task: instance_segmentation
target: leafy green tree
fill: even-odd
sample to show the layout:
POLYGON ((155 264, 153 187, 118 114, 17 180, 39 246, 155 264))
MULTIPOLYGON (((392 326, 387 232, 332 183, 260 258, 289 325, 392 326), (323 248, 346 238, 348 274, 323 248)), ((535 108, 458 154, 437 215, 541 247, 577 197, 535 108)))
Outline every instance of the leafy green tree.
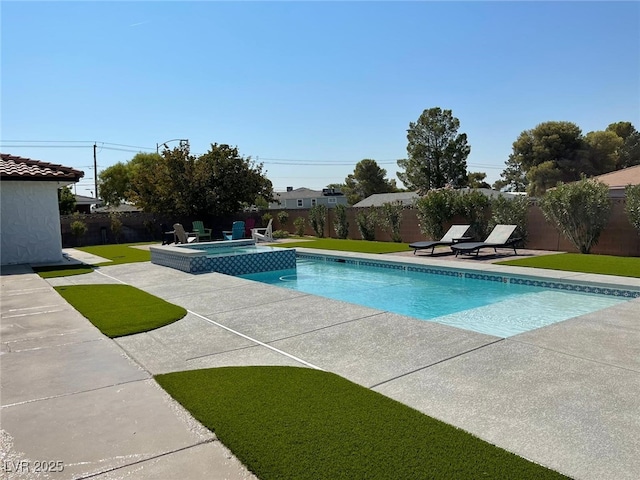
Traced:
POLYGON ((537 197, 543 195, 547 189, 557 184, 562 178, 562 173, 555 165, 554 161, 547 161, 536 165, 532 166, 527 173, 528 186, 527 189, 528 194, 533 197, 537 197))
POLYGON ((137 162, 140 156, 148 156, 154 158, 161 158, 156 154, 138 153, 132 161, 126 164, 119 162, 103 170, 99 175, 99 188, 100 196, 104 203, 108 205, 119 205, 124 201, 129 199, 131 187, 131 164, 137 162))
POLYGON ((610 124, 605 131, 611 131, 615 133, 623 140, 623 143, 619 150, 618 155, 616 170, 640 164, 640 134, 630 122, 619 122, 610 124))
POLYGON ((501 173, 501 178, 494 182, 493 186, 494 190, 512 192, 524 192, 527 190, 528 182, 525 171, 517 160, 517 157, 512 154, 506 162, 505 161, 506 166, 505 170, 501 173))
POLYGON ((467 176, 467 186, 470 188, 484 188, 489 189, 492 187, 485 181, 487 174, 483 172, 469 172, 467 176))
POLYGON ((630 222, 638 231, 640 234, 640 184, 638 185, 628 185, 625 190, 626 198, 625 210, 630 222))
POLYGON ((324 204, 319 204, 312 207, 309 211, 309 218, 312 228, 316 234, 320 238, 324 238, 324 229, 327 216, 327 208, 324 204))
POLYGON ((368 197, 373 194, 387 193, 396 191, 395 180, 389 180, 385 178, 387 173, 385 169, 379 167, 376 161, 371 159, 364 159, 357 163, 353 174, 349 174, 345 180, 348 202, 352 205, 368 197))
POLYGON ((400 234, 403 212, 403 207, 402 202, 386 202, 381 207, 381 224, 388 229, 393 242, 402 242, 401 233, 400 234))
POLYGON ((409 159, 398 160, 397 165, 405 171, 396 173, 398 177, 408 189, 417 191, 422 194, 432 189, 441 188, 447 185, 455 187, 465 186, 467 181, 467 165, 466 160, 470 152, 466 133, 458 134, 460 124, 459 120, 452 115, 452 111, 435 107, 424 111, 416 122, 410 122, 407 136, 408 142, 407 150, 409 159))
POLYGON ((540 200, 540 207, 545 218, 556 226, 556 227, 581 253, 588 254, 593 246, 597 244, 600 235, 608 222, 611 209, 611 202, 609 196, 609 189, 607 185, 594 179, 587 179, 584 175, 580 181, 571 183, 559 184, 556 188, 548 190, 540 200))
POLYGON ((273 200, 272 184, 262 172, 263 164, 257 164, 250 159, 240 156, 237 148, 222 144, 212 144, 210 150, 197 158, 189 153, 189 145, 182 145, 171 150, 165 149, 160 156, 138 154, 130 164, 131 186, 130 199, 138 206, 149 212, 203 217, 208 215, 221 216, 241 211, 244 206, 254 204, 257 196, 269 202, 273 200))
POLYGON ((430 190, 423 196, 417 199, 414 204, 417 211, 417 216, 419 223, 420 231, 432 240, 439 240, 444 234, 444 224, 448 222, 456 213, 456 201, 457 193, 452 189, 446 188, 444 189, 430 190))
POLYGON ((70 214, 75 210, 76 202, 75 196, 69 187, 65 186, 58 189, 58 197, 59 211, 61 215, 65 215, 70 214))
POLYGON ((334 229, 338 238, 341 239, 345 239, 348 237, 349 225, 347 218, 347 207, 343 204, 337 204, 334 210, 335 212, 334 229))
POLYGON ((598 175, 614 171, 617 167, 621 150, 624 144, 624 140, 613 131, 608 130, 604 131, 596 131, 587 133, 584 138, 586 144, 588 148, 588 155, 592 170, 592 175, 598 175))
POLYGON ((582 173, 590 174, 592 170, 580 128, 573 123, 552 121, 539 124, 533 129, 522 132, 518 138, 513 144, 513 150, 507 162, 507 167, 501 176, 509 182, 509 190, 516 191, 521 191, 520 187, 523 182, 523 177, 525 185, 534 184, 535 193, 541 193, 554 185, 558 180, 566 182, 578 180, 582 173))

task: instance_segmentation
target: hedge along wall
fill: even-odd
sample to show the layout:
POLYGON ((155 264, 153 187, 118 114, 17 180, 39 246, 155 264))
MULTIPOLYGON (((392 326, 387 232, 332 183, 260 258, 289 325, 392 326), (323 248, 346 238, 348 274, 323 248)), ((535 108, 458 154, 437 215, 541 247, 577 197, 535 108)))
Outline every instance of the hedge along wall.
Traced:
MULTIPOLYGON (((632 256, 640 256, 640 234, 631 224, 625 211, 625 204, 624 199, 612 199, 612 208, 608 224, 597 245, 592 249, 591 253, 609 255, 632 256)), ((579 252, 554 226, 546 221, 538 205, 534 203, 529 209, 527 223, 528 237, 526 248, 538 250, 563 251, 575 253, 579 252)), ((428 239, 425 235, 420 232, 416 209, 412 208, 403 209, 401 232, 402 241, 408 243, 428 239)), ((274 230, 279 229, 295 233, 294 219, 301 216, 306 218, 305 235, 315 235, 308 218, 309 209, 292 209, 286 210, 289 216, 286 226, 280 225, 277 216, 278 210, 272 210, 274 230)), ((347 214, 349 225, 349 239, 361 239, 355 218, 359 209, 349 207, 347 214)), ((332 209, 328 209, 327 219, 325 223, 325 237, 336 238, 334 227, 335 213, 332 209)), ((377 227, 375 239, 381 241, 391 241, 390 234, 381 227, 377 227)), ((464 223, 464 218, 455 217, 451 223, 464 223)), ((445 225, 446 231, 450 225, 445 225)))

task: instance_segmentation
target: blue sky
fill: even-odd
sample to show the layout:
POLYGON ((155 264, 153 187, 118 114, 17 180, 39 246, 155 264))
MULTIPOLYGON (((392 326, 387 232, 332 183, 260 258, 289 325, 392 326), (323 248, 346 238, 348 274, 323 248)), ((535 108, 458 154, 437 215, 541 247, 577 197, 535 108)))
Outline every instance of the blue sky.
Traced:
POLYGON ((640 2, 149 2, 1 2, 1 151, 83 169, 86 175, 75 191, 82 195, 94 190, 93 143, 97 142, 97 171, 131 159, 139 151, 155 151, 156 144, 172 139, 188 138, 193 154, 205 153, 213 142, 237 146, 241 154, 263 163, 276 191, 290 186, 320 189, 330 183, 341 183, 361 159, 372 158, 394 179, 398 168, 395 160, 406 157, 406 129, 426 109, 437 106, 452 110, 470 143, 469 170, 486 172, 490 183, 498 179, 518 134, 548 120, 574 121, 586 133, 619 121, 630 121, 640 130, 640 2))

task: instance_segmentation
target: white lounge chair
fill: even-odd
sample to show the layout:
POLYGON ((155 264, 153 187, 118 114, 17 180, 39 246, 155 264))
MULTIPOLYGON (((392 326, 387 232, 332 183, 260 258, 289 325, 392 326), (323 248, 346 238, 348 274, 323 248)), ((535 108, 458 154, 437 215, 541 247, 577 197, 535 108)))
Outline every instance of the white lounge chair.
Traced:
POLYGON ((498 248, 513 248, 517 256, 516 245, 523 239, 519 238, 510 238, 517 227, 517 225, 496 225, 490 234, 484 242, 465 242, 452 244, 450 248, 454 251, 456 256, 460 253, 469 254, 475 252, 476 256, 478 255, 480 249, 488 247, 493 248, 496 253, 498 248))
POLYGON ((255 228, 251 229, 252 239, 257 242, 261 241, 272 242, 274 241, 273 237, 272 228, 272 219, 270 219, 266 227, 262 228, 255 228))
MULTIPOLYGON (((417 250, 431 248, 431 254, 433 254, 435 247, 444 245, 449 246, 464 238, 466 233, 470 227, 470 225, 452 225, 442 238, 440 240, 415 242, 410 244, 409 247, 414 249, 414 254, 416 254, 417 250)), ((472 238, 468 238, 469 241, 472 238)))

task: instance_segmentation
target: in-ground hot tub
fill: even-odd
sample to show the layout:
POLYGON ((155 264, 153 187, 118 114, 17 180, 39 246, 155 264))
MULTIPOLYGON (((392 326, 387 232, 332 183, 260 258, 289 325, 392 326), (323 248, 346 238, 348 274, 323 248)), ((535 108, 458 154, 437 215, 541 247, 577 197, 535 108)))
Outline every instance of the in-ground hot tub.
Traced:
POLYGON ((150 246, 151 262, 155 264, 166 266, 190 273, 216 272, 231 275, 242 275, 270 271, 292 269, 296 269, 296 249, 281 248, 255 244, 255 240, 235 240, 227 241, 208 242, 183 245, 150 246))

